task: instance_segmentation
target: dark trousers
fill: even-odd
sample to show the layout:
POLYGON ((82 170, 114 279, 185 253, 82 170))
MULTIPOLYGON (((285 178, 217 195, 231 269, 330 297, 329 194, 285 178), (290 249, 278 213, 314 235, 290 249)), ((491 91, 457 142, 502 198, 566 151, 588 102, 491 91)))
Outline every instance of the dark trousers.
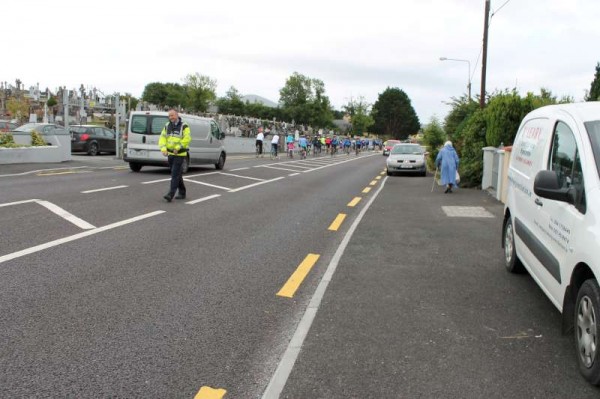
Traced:
POLYGON ((183 164, 185 157, 181 156, 169 155, 168 158, 168 162, 171 169, 171 178, 169 194, 172 198, 174 196, 177 190, 179 190, 179 195, 186 196, 186 188, 184 184, 183 175, 183 164))

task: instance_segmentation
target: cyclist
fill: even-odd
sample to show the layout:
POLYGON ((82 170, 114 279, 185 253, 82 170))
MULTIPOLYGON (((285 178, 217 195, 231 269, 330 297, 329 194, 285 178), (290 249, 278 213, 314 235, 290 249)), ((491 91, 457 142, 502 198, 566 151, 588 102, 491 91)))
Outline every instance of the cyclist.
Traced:
POLYGON ((307 154, 308 148, 308 141, 305 136, 301 136, 299 139, 299 145, 301 152, 301 158, 304 159, 305 159, 307 154))
POLYGON ((314 136, 312 143, 313 147, 313 156, 317 156, 316 155, 318 151, 320 154, 321 146, 321 141, 319 137, 318 136, 314 136))
POLYGON ((287 152, 289 157, 292 158, 293 158, 294 143, 294 134, 293 136, 292 132, 289 132, 286 138, 287 152))
POLYGON ((271 153, 270 155, 272 160, 274 158, 279 159, 278 152, 279 136, 276 131, 275 131, 271 140, 271 153))
POLYGON ((334 135, 331 141, 331 155, 333 156, 336 154, 338 145, 339 143, 338 139, 336 135, 334 135))
POLYGON ((325 140, 325 144, 327 149, 327 153, 330 153, 331 147, 331 141, 332 141, 331 137, 326 137, 325 140))
POLYGON ((356 155, 360 155, 359 154, 361 147, 361 142, 360 138, 356 137, 355 147, 355 151, 356 155))
POLYGON ((258 132, 256 136, 256 140, 255 144, 256 148, 256 157, 263 156, 263 143, 264 139, 263 128, 259 126, 258 131, 258 132))
POLYGON ((346 136, 343 142, 344 151, 348 156, 350 153, 350 151, 351 141, 349 136, 346 136))

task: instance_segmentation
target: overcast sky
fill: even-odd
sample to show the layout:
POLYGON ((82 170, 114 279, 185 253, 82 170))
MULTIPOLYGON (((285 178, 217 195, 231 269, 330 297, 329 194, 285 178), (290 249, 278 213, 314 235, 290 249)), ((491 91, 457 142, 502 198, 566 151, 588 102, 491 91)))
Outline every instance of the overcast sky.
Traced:
MULTIPOLYGON (((409 95, 422 124, 435 115, 443 119, 450 108, 444 103, 467 92, 468 64, 463 62, 439 61, 440 56, 471 61, 473 97, 480 92, 481 62, 477 62, 482 47, 484 0, 372 0, 366 1, 294 0, 132 1, 21 0, 4 2, 0 22, 0 35, 3 49, 0 64, 0 80, 12 82, 18 77, 28 87, 39 82, 42 88, 95 86, 107 94, 118 91, 140 96, 146 84, 152 82, 180 82, 186 74, 198 72, 218 80, 217 94, 221 96, 233 85, 243 94, 257 94, 277 102, 286 78, 296 71, 313 78, 321 79, 335 108, 339 109, 352 97, 364 96, 371 104, 387 86, 401 88, 409 95)), ((487 85, 488 91, 515 87, 523 94, 546 87, 558 96, 569 95, 581 102, 593 79, 596 63, 600 61, 600 0, 509 0, 491 0, 492 11, 500 10, 491 19, 489 42, 487 85)))

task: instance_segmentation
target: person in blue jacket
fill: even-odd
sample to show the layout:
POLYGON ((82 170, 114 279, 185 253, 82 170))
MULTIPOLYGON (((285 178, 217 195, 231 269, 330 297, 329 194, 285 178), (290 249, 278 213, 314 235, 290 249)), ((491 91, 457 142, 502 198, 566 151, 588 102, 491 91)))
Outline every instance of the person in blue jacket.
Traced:
POLYGON ((452 188, 457 185, 456 178, 459 162, 459 158, 453 146, 451 141, 447 141, 439 152, 436 159, 436 165, 441 171, 441 184, 447 186, 445 193, 452 193, 452 188))

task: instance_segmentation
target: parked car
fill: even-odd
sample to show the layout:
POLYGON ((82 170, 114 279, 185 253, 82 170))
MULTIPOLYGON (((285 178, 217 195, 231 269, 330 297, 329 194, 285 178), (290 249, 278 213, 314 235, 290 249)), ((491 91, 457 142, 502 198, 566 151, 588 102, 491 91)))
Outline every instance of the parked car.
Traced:
POLYGON ((49 145, 51 144, 48 138, 48 136, 56 134, 59 135, 64 135, 68 134, 65 129, 61 126, 57 124, 49 123, 26 123, 10 131, 19 134, 25 133, 29 134, 34 131, 35 131, 41 134, 49 145))
POLYGON ((400 140, 388 140, 384 143, 383 154, 384 156, 388 156, 389 155, 391 150, 394 146, 395 145, 401 143, 400 140))
POLYGON ((542 107, 527 114, 521 123, 512 148, 508 177, 507 199, 502 230, 505 266, 510 273, 527 270, 562 315, 564 331, 573 331, 574 347, 580 373, 592 384, 600 386, 600 222, 600 122, 600 101, 587 103, 554 105, 542 107))
MULTIPOLYGON (((163 166, 168 167, 168 160, 161 152, 158 146, 160 135, 168 120, 168 113, 155 111, 135 111, 130 113, 127 135, 127 147, 124 158, 125 162, 129 163, 130 169, 135 172, 139 172, 144 165, 163 166)), ((192 139, 189 148, 188 154, 184 161, 183 170, 185 174, 190 166, 205 164, 213 164, 217 170, 223 169, 226 159, 226 153, 223 141, 225 135, 220 130, 216 122, 211 118, 183 114, 179 114, 183 121, 189 125, 192 139)))
POLYGON ((116 152, 116 136, 114 132, 104 127, 93 125, 70 125, 71 138, 71 152, 85 152, 90 155, 94 156, 103 152, 115 154, 116 152))
POLYGON ((426 166, 425 153, 424 148, 417 144, 401 143, 393 146, 386 162, 387 169, 386 170, 388 176, 401 172, 414 172, 418 173, 422 176, 426 176, 427 172, 426 166))
POLYGON ((6 132, 14 130, 18 125, 15 123, 14 123, 7 121, 0 121, 0 132, 6 132))

